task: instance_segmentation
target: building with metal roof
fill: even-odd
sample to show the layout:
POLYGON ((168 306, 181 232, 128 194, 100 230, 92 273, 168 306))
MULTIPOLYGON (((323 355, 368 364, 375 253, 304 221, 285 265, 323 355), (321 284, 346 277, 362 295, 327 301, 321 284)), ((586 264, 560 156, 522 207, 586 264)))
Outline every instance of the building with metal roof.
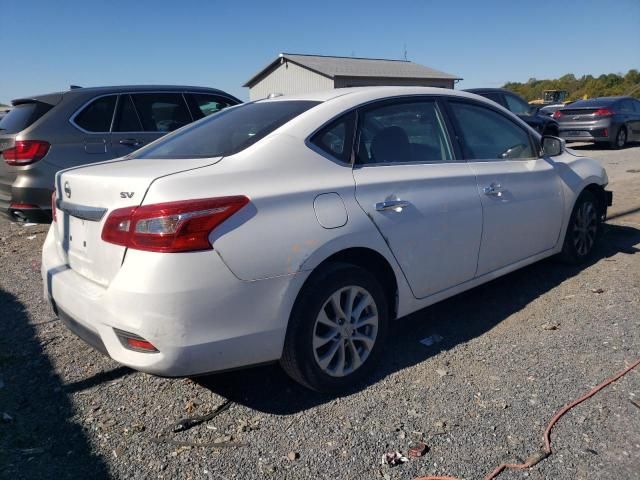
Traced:
POLYGON ((362 86, 426 86, 448 88, 453 88, 456 81, 461 80, 460 77, 405 60, 396 60, 330 56, 281 53, 278 57, 248 80, 243 86, 250 88, 250 99, 254 100, 266 97, 270 94, 296 94, 336 88, 362 86))

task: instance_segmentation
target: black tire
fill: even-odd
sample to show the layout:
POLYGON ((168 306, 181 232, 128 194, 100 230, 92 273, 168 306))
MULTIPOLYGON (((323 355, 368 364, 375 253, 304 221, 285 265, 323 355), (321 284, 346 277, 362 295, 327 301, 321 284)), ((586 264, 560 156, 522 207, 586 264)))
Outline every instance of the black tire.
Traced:
POLYGON ((622 125, 619 129, 614 139, 610 143, 610 147, 613 149, 621 149, 626 146, 628 139, 626 126, 622 125))
POLYGON ((559 257, 563 262, 571 264, 581 264, 591 259, 600 237, 601 231, 602 213, 595 195, 589 191, 583 191, 578 198, 571 215, 565 236, 562 252, 559 257), (592 233, 591 241, 582 236, 582 232, 587 230, 592 233), (586 216, 586 211, 594 212, 595 216, 592 223, 586 216))
MULTIPOLYGON (((388 328, 389 314, 388 302, 384 291, 377 279, 365 269, 347 263, 331 263, 314 272, 301 291, 296 301, 290 318, 282 356, 280 363, 285 372, 300 384, 318 392, 336 394, 348 391, 362 382, 371 372, 382 351, 388 328), (373 345, 361 365, 344 376, 332 376, 323 370, 316 359, 318 349, 314 347, 313 342, 320 325, 315 324, 322 308, 326 313, 326 303, 337 291, 352 286, 364 289, 372 297, 378 317, 377 331, 373 345)), ((345 355, 347 340, 343 340, 337 332, 330 342, 330 347, 344 341, 341 355, 345 355)), ((365 348, 363 343, 359 348, 365 348)), ((350 350, 348 356, 353 354, 350 350)))

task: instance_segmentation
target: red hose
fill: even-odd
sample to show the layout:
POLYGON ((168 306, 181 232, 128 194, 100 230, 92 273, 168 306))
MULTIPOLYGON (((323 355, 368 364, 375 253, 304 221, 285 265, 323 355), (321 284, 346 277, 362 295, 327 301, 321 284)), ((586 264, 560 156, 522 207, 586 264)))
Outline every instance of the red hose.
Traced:
MULTIPOLYGON (((639 365, 640 365, 640 357, 632 364, 615 375, 609 378, 585 394, 564 407, 556 413, 548 425, 543 435, 544 449, 531 455, 523 464, 502 464, 495 468, 484 480, 493 480, 506 469, 526 469, 531 467, 538 463, 552 454, 550 436, 552 428, 562 416, 574 407, 591 397, 604 388, 617 380, 639 365)), ((462 480, 455 477, 443 476, 422 476, 414 480, 462 480)))

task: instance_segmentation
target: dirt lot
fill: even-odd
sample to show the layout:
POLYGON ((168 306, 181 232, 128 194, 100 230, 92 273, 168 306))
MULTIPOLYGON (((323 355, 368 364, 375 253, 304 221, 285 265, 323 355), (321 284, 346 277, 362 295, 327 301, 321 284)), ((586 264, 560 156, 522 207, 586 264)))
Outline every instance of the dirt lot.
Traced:
MULTIPOLYGON (((5 478, 145 478, 280 479, 305 478, 410 479, 422 474, 451 474, 467 479, 479 479, 501 462, 522 460, 540 447, 543 428, 556 410, 640 356, 640 146, 619 151, 578 150, 601 160, 608 170, 616 201, 595 261, 580 270, 546 260, 403 319, 393 333, 382 365, 368 387, 343 398, 329 398, 308 392, 290 381, 275 365, 194 379, 163 379, 131 371, 92 350, 63 327, 42 298, 39 270, 40 249, 46 230, 44 226, 26 227, 0 220, 0 475, 5 478), (379 466, 382 453, 397 449, 405 452, 412 441, 425 440, 430 451, 423 457, 394 468, 379 466), (230 398, 232 407, 212 420, 183 432, 173 434, 171 427, 179 418, 207 413, 230 398), (435 333, 443 339, 428 348, 418 341, 435 333), (166 441, 207 442, 209 446, 183 447, 166 441), (234 442, 233 446, 210 446, 214 442, 234 442)), ((630 400, 640 401, 640 370, 630 374, 565 416, 553 431, 554 454, 527 472, 504 473, 499 479, 549 479, 640 478, 640 410, 630 400)))

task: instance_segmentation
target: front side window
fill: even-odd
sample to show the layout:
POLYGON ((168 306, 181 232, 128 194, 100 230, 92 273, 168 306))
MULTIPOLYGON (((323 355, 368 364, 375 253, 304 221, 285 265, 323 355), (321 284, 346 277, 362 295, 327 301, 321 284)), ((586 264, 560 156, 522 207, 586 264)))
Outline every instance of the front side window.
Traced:
POLYGON ((519 98, 513 95, 505 94, 506 102, 510 111, 516 114, 526 115, 530 112, 531 108, 528 104, 519 98))
POLYGON ((312 101, 268 101, 243 104, 223 111, 194 124, 179 132, 165 136, 159 141, 139 150, 134 154, 133 158, 175 159, 184 158, 204 158, 233 155, 249 147, 294 118, 319 103, 312 101))
POLYGON ((491 160, 526 159, 535 157, 528 133, 514 122, 502 115, 488 108, 474 104, 450 101, 451 108, 459 125, 465 157, 471 160, 491 160))
POLYGON ((91 132, 100 132, 102 133, 110 131, 117 97, 115 94, 98 98, 85 107, 74 119, 75 124, 85 130, 91 132))
POLYGON ((350 163, 354 129, 355 113, 349 113, 334 121, 314 135, 311 141, 328 154, 346 163, 350 163))
POLYGON ((214 95, 190 93, 185 95, 189 104, 190 108, 195 120, 203 118, 219 111, 229 106, 236 104, 225 98, 214 95))
POLYGON ((180 93, 141 93, 131 95, 144 130, 150 132, 170 132, 190 123, 192 120, 188 109, 183 97, 180 93))
POLYGON ((360 117, 359 135, 357 159, 359 163, 366 164, 410 163, 419 162, 448 161, 452 160, 452 155, 444 124, 443 118, 438 109, 435 101, 417 101, 411 102, 395 103, 369 109, 363 111, 360 117))

